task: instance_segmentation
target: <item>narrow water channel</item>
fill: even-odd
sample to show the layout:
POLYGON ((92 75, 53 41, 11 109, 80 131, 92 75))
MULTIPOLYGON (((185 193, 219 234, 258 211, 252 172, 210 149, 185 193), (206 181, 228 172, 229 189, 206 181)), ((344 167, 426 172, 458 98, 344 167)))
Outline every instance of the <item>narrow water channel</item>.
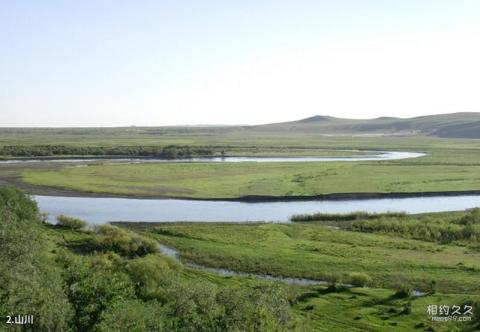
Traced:
MULTIPOLYGON (((253 277, 258 279, 270 281, 278 281, 290 285, 308 286, 315 285, 327 285, 328 281, 302 278, 296 278, 276 276, 265 274, 258 274, 242 272, 221 268, 214 268, 190 262, 185 263, 185 265, 191 268, 223 276, 253 277)), ((173 258, 178 261, 180 261, 180 254, 176 249, 163 245, 159 245, 160 253, 173 258)), ((415 297, 420 297, 428 294, 419 290, 413 290, 411 295, 415 297)), ((340 284, 341 287, 348 288, 354 287, 350 284, 340 284)))
MULTIPOLYGON (((264 280, 273 281, 278 281, 286 283, 286 284, 306 286, 313 285, 327 284, 326 281, 317 280, 301 278, 296 278, 275 276, 266 274, 257 274, 235 271, 227 269, 221 268, 213 268, 190 262, 185 263, 185 265, 191 268, 207 272, 223 276, 253 277, 264 280)), ((160 245, 160 252, 165 255, 173 258, 180 261, 180 256, 177 250, 170 247, 164 245, 160 245)), ((348 287, 352 285, 344 285, 348 287)))

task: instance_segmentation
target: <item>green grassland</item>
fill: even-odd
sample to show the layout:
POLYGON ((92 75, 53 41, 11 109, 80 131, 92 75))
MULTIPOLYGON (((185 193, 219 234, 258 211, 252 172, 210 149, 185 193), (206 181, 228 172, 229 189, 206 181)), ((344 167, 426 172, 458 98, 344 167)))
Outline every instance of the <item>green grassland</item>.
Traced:
MULTIPOLYGON (((69 146, 163 146, 167 145, 218 146, 232 147, 247 146, 284 147, 289 146, 327 148, 353 148, 358 147, 359 140, 364 145, 380 149, 393 146, 417 148, 437 142, 444 143, 450 142, 451 147, 466 142, 477 141, 478 148, 480 141, 473 139, 464 139, 460 137, 440 138, 436 136, 431 136, 414 129, 412 133, 399 135, 386 131, 383 135, 377 131, 366 128, 349 134, 336 127, 320 121, 319 123, 299 121, 289 124, 254 126, 211 127, 136 127, 114 128, 0 128, 0 146, 23 145, 56 145, 61 144, 69 146)), ((456 115, 452 115, 448 123, 456 124, 456 115)))
POLYGON ((480 268, 480 252, 469 247, 451 244, 447 245, 403 238, 396 236, 332 229, 324 225, 312 224, 260 224, 254 225, 164 224, 151 229, 149 233, 161 242, 179 249, 184 259, 214 267, 218 267, 247 272, 313 279, 327 279, 330 273, 344 274, 348 281, 348 273, 367 272, 373 279, 373 285, 377 287, 392 287, 392 277, 399 274, 406 274, 416 288, 424 290, 433 278, 437 283, 439 291, 451 293, 480 294, 478 287, 480 268))
POLYGON ((345 162, 259 163, 187 163, 157 164, 98 164, 85 167, 65 167, 61 169, 45 170, 26 170, 22 175, 25 182, 32 185, 43 186, 95 193, 149 197, 216 198, 237 198, 252 195, 277 197, 292 196, 311 196, 336 193, 384 193, 466 191, 480 190, 480 150, 475 143, 469 144, 465 142, 453 148, 449 145, 424 147, 416 151, 425 151, 428 155, 420 158, 392 161, 345 162))
POLYGON ((477 296, 454 294, 436 294, 409 300, 396 298, 395 294, 392 290, 369 288, 355 288, 337 292, 328 292, 322 286, 306 292, 294 308, 298 313, 309 320, 311 330, 316 331, 356 331, 360 332, 367 331, 472 331, 476 330, 461 323, 453 323, 433 322, 426 318, 426 311, 429 304, 444 304, 450 306, 479 298, 477 296), (411 314, 405 314, 405 309, 409 302, 411 306, 411 314))
MULTIPOLYGON (((402 233, 367 233, 349 231, 343 223, 333 221, 316 223, 275 224, 239 224, 185 223, 181 224, 121 223, 116 224, 146 236, 150 236, 163 244, 178 249, 183 262, 193 262, 208 266, 258 274, 269 274, 279 276, 331 280, 333 274, 339 281, 348 283, 351 273, 362 273, 370 276, 369 288, 330 289, 326 286, 290 287, 303 289, 292 303, 296 314, 308 320, 312 331, 422 331, 430 329, 437 331, 459 331, 468 328, 458 323, 433 323, 426 312, 428 304, 444 304, 451 305, 480 299, 478 284, 480 277, 480 253, 473 239, 471 245, 461 242, 441 243, 405 238, 402 233), (435 286, 435 292, 421 297, 403 297, 394 295, 398 285, 398 279, 406 280, 411 287, 428 292, 433 282, 435 286), (411 313, 405 313, 405 309, 410 301, 411 313)), ((410 216, 405 216, 404 223, 433 220, 449 225, 461 219, 465 214, 459 212, 410 216)), ((224 280, 238 280, 237 277, 217 277, 224 280)))

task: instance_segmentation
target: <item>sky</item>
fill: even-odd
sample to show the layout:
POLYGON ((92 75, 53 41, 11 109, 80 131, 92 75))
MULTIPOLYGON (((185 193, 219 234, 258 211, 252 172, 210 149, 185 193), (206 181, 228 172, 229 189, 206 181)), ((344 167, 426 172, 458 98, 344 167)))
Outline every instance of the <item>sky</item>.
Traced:
POLYGON ((159 0, 153 1, 93 0, 71 1, 0 0, 0 126, 147 126, 213 124, 257 124, 295 120, 319 114, 347 118, 373 118, 383 116, 409 117, 432 114, 480 110, 480 0, 449 0, 385 0, 289 1, 275 0, 205 1, 159 0))

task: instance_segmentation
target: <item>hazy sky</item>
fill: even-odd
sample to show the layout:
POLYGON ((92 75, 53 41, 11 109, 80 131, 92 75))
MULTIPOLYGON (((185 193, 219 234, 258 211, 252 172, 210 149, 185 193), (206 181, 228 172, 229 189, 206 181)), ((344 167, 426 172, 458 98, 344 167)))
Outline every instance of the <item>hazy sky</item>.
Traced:
POLYGON ((401 117, 461 111, 480 111, 480 1, 450 0, 307 1, 299 0, 186 1, 98 0, 66 1, 0 0, 0 126, 100 126, 198 124, 252 124, 294 120, 318 114, 354 118, 369 118, 388 115, 401 117))

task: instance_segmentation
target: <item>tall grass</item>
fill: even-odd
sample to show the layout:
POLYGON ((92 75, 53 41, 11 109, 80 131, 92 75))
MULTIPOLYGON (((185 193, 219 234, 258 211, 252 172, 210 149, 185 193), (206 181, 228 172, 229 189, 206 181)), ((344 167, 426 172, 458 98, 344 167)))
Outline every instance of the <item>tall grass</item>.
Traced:
POLYGON ((391 218, 384 217, 377 220, 359 220, 353 222, 346 228, 355 231, 374 233, 379 233, 394 234, 401 237, 433 242, 445 243, 460 242, 466 243, 477 248, 480 241, 480 209, 476 208, 460 217, 449 219, 426 217, 411 216, 404 218, 391 217, 391 218))
POLYGON ((345 221, 368 220, 373 220, 387 217, 388 218, 396 217, 397 218, 402 218, 406 216, 406 213, 402 212, 373 213, 359 211, 345 214, 332 214, 324 213, 302 214, 294 215, 289 219, 293 222, 319 221, 345 221))

